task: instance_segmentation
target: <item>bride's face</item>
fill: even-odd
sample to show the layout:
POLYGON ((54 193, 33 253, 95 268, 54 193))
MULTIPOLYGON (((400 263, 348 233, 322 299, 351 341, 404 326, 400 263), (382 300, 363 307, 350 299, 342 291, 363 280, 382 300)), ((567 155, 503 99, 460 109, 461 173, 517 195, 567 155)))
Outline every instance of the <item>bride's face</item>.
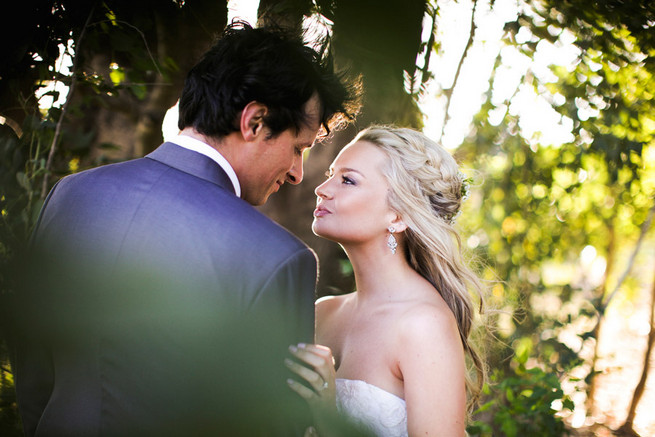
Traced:
POLYGON ((354 244, 367 242, 376 239, 383 245, 386 240, 387 229, 396 215, 388 206, 387 197, 389 186, 381 170, 388 158, 384 152, 375 146, 364 141, 349 144, 343 149, 330 167, 327 180, 316 188, 317 202, 312 229, 316 235, 344 244, 354 244))

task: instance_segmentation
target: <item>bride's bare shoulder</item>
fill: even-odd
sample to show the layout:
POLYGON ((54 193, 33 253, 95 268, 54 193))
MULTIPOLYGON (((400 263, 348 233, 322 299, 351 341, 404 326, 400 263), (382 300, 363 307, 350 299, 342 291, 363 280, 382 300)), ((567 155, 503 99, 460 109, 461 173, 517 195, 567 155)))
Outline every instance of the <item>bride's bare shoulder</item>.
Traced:
POLYGON ((315 308, 317 316, 321 315, 324 316, 328 316, 333 313, 338 311, 351 299, 352 293, 341 295, 331 295, 322 297, 317 300, 315 304, 315 308))
POLYGON ((450 349, 454 352, 461 349, 461 343, 458 326, 455 317, 443 300, 439 296, 439 299, 426 300, 415 305, 410 305, 400 315, 397 320, 397 327, 396 332, 401 345, 405 348, 411 348, 426 344, 425 342, 440 344, 443 349, 450 349))
POLYGON ((347 314, 348 302, 351 300, 350 295, 345 295, 325 296, 316 301, 315 307, 316 321, 316 339, 318 343, 325 345, 331 348, 337 362, 340 362, 339 352, 341 348, 341 336, 345 322, 348 319, 347 314))

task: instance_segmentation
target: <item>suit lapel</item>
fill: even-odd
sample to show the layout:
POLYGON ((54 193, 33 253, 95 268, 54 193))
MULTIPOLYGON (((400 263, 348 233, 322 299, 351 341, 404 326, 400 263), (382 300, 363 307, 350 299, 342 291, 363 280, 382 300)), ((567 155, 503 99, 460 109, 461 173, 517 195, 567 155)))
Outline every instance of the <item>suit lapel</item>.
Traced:
POLYGON ((220 186, 230 192, 235 193, 232 183, 225 171, 214 161, 210 158, 200 153, 186 149, 173 143, 166 142, 149 154, 146 157, 205 180, 220 186))

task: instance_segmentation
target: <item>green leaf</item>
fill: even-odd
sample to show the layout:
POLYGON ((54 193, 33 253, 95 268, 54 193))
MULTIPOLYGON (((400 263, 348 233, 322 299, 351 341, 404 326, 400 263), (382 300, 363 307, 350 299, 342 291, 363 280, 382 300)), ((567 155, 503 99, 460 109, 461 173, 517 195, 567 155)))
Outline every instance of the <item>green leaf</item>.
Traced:
POLYGON ((28 192, 32 190, 30 181, 26 174, 23 172, 19 172, 16 174, 16 178, 18 182, 18 184, 28 192))

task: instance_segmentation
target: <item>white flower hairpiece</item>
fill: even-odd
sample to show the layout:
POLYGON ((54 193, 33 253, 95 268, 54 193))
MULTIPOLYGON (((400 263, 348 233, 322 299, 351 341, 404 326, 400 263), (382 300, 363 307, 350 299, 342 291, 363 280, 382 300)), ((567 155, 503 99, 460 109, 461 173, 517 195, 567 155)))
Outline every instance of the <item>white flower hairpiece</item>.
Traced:
POLYGON ((472 182, 472 178, 468 177, 460 170, 459 172, 458 170, 458 177, 460 178, 461 182, 461 201, 463 202, 467 200, 469 198, 470 194, 470 186, 472 182))
MULTIPOLYGON (((470 186, 473 178, 468 177, 460 170, 457 175, 461 182, 460 194, 461 196, 461 202, 466 201, 470 196, 470 186)), ((460 203, 460 208, 455 214, 450 217, 446 218, 452 226, 455 224, 456 220, 462 213, 461 208, 461 204, 460 203)))

